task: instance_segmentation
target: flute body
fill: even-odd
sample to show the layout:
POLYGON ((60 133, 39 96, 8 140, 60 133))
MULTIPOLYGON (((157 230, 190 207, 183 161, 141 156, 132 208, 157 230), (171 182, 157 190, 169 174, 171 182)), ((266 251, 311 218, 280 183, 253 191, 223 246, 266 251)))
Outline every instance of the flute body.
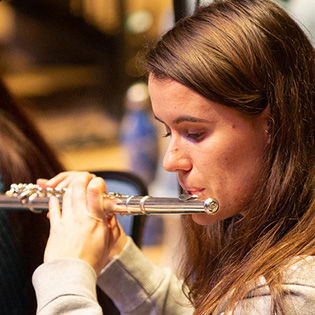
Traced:
MULTIPOLYGON (((104 200, 113 199, 113 210, 108 212, 109 215, 113 213, 123 215, 151 215, 174 214, 191 214, 198 213, 215 214, 219 208, 219 204, 215 199, 211 198, 204 200, 197 200, 198 196, 184 194, 179 196, 179 198, 142 196, 131 196, 115 193, 104 193, 104 200)), ((34 212, 48 211, 48 205, 49 197, 54 196, 59 198, 60 202, 65 191, 52 188, 43 189, 36 185, 32 184, 12 184, 10 190, 4 195, 0 195, 0 209, 30 210, 34 212)))

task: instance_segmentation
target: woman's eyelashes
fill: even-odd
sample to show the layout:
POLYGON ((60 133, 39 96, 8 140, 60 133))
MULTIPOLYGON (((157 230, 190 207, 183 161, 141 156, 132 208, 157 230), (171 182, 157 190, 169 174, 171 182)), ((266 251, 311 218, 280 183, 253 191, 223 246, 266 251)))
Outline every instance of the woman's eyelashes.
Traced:
POLYGON ((191 132, 187 131, 185 137, 192 140, 197 141, 197 142, 202 140, 204 137, 204 133, 200 132, 191 132))
POLYGON ((169 128, 165 128, 165 132, 163 136, 164 137, 166 138, 171 136, 171 132, 169 128))
MULTIPOLYGON (((203 131, 196 131, 186 130, 187 129, 180 131, 179 134, 180 134, 184 137, 190 140, 192 140, 196 142, 201 141, 203 140, 205 136, 205 132, 203 131)), ((165 134, 162 136, 166 138, 172 136, 172 132, 170 130, 166 130, 165 134)))

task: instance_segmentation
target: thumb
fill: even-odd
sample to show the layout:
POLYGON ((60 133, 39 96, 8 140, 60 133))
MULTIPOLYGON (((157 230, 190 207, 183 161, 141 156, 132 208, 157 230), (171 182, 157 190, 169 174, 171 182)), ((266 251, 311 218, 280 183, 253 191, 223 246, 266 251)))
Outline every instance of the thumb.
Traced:
POLYGON ((58 198, 53 196, 49 198, 49 217, 51 228, 52 229, 54 229, 56 225, 57 225, 60 223, 61 217, 61 211, 60 202, 58 198))

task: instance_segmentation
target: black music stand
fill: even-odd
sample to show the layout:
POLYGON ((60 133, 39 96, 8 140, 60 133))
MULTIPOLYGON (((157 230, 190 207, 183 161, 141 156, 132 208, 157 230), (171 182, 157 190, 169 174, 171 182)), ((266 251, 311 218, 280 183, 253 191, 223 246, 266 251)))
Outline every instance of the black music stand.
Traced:
MULTIPOLYGON (((147 188, 141 179, 136 175, 132 173, 124 171, 92 171, 90 172, 105 180, 108 192, 115 192, 123 194, 132 195, 142 195, 144 196, 148 194, 147 188)), ((117 218, 124 230, 126 234, 130 236, 134 241, 140 248, 142 244, 142 238, 144 227, 145 220, 145 216, 119 216, 118 214, 117 218)), ((111 300, 97 285, 97 291, 98 301, 101 306, 103 310, 104 314, 119 315, 120 313, 111 300)))

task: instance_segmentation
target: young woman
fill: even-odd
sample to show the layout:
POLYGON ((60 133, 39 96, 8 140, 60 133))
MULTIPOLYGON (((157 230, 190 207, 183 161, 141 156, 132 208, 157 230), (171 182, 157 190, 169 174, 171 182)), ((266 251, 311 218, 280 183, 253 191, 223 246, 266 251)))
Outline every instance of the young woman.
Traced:
POLYGON ((314 50, 307 38, 294 21, 273 2, 266 0, 221 0, 200 9, 192 16, 182 20, 149 51, 146 58, 149 75, 149 87, 154 115, 164 125, 170 142, 164 160, 166 170, 177 173, 179 182, 187 193, 196 194, 202 199, 212 197, 218 200, 221 209, 214 215, 199 214, 183 217, 186 245, 182 266, 182 282, 173 275, 150 264, 125 236, 113 218, 107 222, 102 207, 108 211, 112 206, 109 202, 103 206, 101 194, 106 189, 103 182, 89 174, 63 173, 48 181, 38 181, 42 186, 69 187, 63 202, 62 214, 57 200, 52 199, 50 207, 51 235, 46 249, 45 262, 34 274, 33 282, 38 295, 39 313, 48 314, 64 310, 65 306, 91 314, 99 312, 95 298, 95 270, 100 285, 124 314, 311 314, 315 309, 314 174, 314 112, 313 108, 314 76, 314 50), (66 272, 70 279, 63 277, 66 272))
MULTIPOLYGON (((16 314, 34 314, 36 310, 36 304, 35 293, 31 284, 31 275, 41 262, 49 232, 49 223, 45 216, 4 210, 0 210, 0 297, 0 304, 1 314, 7 315, 16 314)), ((0 80, 0 192, 6 191, 12 183, 29 182, 35 182, 38 177, 50 177, 64 170, 52 151, 36 130, 25 114, 13 99, 4 85, 0 80)))

